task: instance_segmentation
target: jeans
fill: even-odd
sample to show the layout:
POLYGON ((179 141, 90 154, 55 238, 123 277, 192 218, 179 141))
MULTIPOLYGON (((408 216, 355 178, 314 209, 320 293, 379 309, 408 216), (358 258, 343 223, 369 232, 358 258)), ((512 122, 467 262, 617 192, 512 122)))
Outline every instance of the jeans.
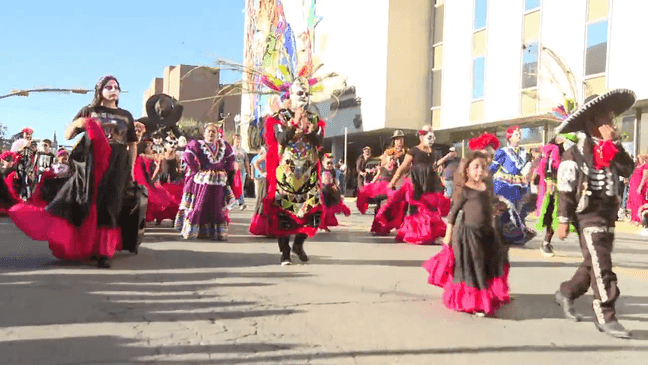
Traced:
POLYGON ((445 185, 445 196, 449 198, 451 198, 454 193, 455 188, 455 184, 453 180, 446 180, 445 185))
POLYGON ((345 174, 340 174, 339 177, 339 183, 342 194, 342 195, 346 195, 346 178, 345 174))
POLYGON ((242 193, 239 198, 238 201, 238 205, 241 206, 245 203, 244 197, 245 195, 245 187, 246 177, 247 172, 245 169, 241 169, 240 171, 241 175, 242 193))

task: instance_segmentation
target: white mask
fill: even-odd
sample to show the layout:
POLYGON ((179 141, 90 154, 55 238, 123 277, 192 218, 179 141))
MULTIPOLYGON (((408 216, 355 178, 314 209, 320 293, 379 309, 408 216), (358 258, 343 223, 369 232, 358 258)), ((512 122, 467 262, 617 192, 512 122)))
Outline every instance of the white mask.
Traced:
POLYGON ((295 110, 299 108, 305 108, 309 104, 310 100, 310 95, 307 84, 304 84, 303 80, 298 79, 290 86, 290 97, 292 109, 295 110))
POLYGON ((435 136, 433 132, 429 132, 423 137, 426 144, 431 147, 435 142, 435 136))

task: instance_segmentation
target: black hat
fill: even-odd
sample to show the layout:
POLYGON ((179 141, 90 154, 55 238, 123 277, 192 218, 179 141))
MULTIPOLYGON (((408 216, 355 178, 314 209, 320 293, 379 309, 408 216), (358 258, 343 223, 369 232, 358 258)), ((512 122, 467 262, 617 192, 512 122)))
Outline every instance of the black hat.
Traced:
POLYGON ((569 116, 555 129, 555 133, 558 134, 582 131, 585 130, 585 122, 593 116, 609 112, 613 112, 617 116, 631 108, 635 101, 636 97, 633 91, 626 89, 615 89, 600 96, 595 94, 587 98, 582 106, 569 116))
POLYGON ((146 110, 150 125, 156 126, 155 130, 162 127, 168 127, 175 126, 182 116, 183 106, 174 98, 165 94, 156 94, 149 98, 146 103, 146 110))

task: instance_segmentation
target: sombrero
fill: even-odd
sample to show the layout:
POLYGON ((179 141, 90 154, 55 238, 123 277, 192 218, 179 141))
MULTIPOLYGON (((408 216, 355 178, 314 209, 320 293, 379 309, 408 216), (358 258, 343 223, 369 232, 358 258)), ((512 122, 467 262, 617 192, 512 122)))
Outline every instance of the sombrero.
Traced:
POLYGON ((183 106, 174 98, 166 94, 156 94, 149 98, 146 103, 146 112, 149 120, 147 121, 155 127, 151 129, 157 129, 163 127, 174 127, 181 117, 183 112, 183 106))
POLYGON ((607 112, 613 112, 616 117, 629 109, 634 104, 636 97, 635 93, 628 89, 616 89, 601 95, 593 95, 587 98, 582 106, 563 121, 555 130, 555 134, 559 134, 583 131, 585 130, 585 122, 594 115, 607 112))
POLYGON ((399 129, 400 130, 395 130, 391 138, 393 139, 396 138, 404 138, 405 136, 403 131, 399 129))

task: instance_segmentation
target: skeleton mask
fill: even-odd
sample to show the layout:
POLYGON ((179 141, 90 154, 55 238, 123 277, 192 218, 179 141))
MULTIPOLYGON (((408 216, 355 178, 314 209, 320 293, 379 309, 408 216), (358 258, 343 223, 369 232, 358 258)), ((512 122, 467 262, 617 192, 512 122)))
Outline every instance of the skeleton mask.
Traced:
POLYGON ((434 132, 430 131, 429 131, 424 135, 422 137, 423 139, 428 146, 432 147, 432 146, 435 142, 435 136, 434 132))
POLYGON ((51 146, 46 142, 41 142, 38 147, 38 150, 43 153, 45 153, 47 154, 51 152, 51 146))
POLYGON ((310 101, 310 97, 308 81, 302 79, 298 79, 290 86, 290 97, 291 105, 293 110, 297 110, 299 108, 304 108, 308 105, 310 101))
POLYGON ((153 138, 153 142, 155 145, 159 145, 162 144, 162 138, 153 138))
POLYGON ((178 143, 177 139, 173 137, 169 136, 168 136, 165 141, 165 146, 170 149, 174 149, 177 147, 178 143))

